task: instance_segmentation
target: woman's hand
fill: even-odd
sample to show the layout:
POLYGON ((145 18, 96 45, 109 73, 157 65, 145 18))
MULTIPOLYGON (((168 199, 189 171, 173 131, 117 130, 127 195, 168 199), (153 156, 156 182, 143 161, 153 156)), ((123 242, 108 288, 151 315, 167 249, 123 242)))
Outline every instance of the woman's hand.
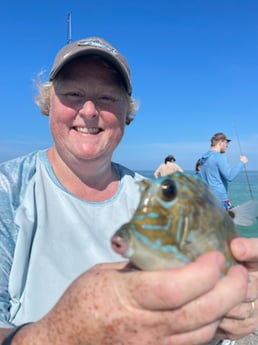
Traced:
POLYGON ((245 238, 235 238, 231 244, 231 250, 236 259, 246 267, 249 272, 249 277, 248 288, 245 300, 237 306, 232 309, 221 322, 217 335, 222 338, 238 339, 254 332, 258 329, 258 253, 258 238, 247 239, 245 238))
MULTIPOLYGON (((237 265, 231 268, 226 276, 221 279, 221 275, 224 265, 224 257, 218 252, 211 252, 201 256, 194 262, 175 269, 149 272, 136 270, 127 266, 123 263, 97 265, 75 280, 51 312, 33 327, 38 327, 37 337, 42 336, 42 342, 32 344, 50 343, 55 344, 84 345, 119 345, 123 344, 140 345, 186 345, 203 344, 209 341, 214 335, 222 317, 243 301, 247 293, 248 277, 247 272, 243 266, 237 265)), ((29 345, 31 338, 28 332, 20 330, 29 345)))

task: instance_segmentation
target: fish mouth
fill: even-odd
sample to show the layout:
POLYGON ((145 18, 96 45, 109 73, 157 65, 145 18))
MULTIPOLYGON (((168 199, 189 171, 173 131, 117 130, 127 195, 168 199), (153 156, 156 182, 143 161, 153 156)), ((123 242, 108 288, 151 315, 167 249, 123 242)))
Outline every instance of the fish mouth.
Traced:
POLYGON ((128 257, 128 250, 130 246, 130 236, 128 226, 126 223, 124 226, 123 226, 112 236, 111 241, 111 245, 113 250, 117 253, 125 257, 128 257))
POLYGON ((123 239, 121 237, 114 235, 111 240, 111 244, 112 248, 116 253, 121 254, 123 255, 124 253, 124 249, 125 243, 123 239))

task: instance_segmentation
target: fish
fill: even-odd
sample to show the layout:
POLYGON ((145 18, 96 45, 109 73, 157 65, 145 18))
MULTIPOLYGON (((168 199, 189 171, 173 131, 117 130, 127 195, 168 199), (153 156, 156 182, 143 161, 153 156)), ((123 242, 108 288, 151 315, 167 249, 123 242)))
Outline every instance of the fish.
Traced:
POLYGON ((145 179, 139 182, 139 186, 141 195, 139 204, 130 221, 122 225, 113 235, 111 239, 112 249, 123 257, 128 259, 137 268, 143 270, 154 270, 178 267, 193 261, 202 254, 209 251, 218 250, 224 254, 226 261, 225 271, 236 262, 230 250, 230 241, 240 235, 234 221, 235 215, 234 208, 230 216, 221 206, 219 201, 204 181, 192 174, 183 172, 176 172, 169 175, 155 179, 145 179))

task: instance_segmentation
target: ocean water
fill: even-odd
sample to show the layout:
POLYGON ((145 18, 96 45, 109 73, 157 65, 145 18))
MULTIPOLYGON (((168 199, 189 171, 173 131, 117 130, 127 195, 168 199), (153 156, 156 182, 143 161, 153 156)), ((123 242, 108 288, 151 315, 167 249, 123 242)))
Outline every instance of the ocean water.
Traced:
MULTIPOLYGON (((242 171, 235 180, 229 183, 229 196, 231 203, 235 206, 240 205, 243 203, 252 199, 258 200, 258 171, 242 171)), ((239 232, 241 236, 250 237, 258 237, 258 220, 252 225, 247 227, 239 226, 238 227, 239 232)), ((147 170, 137 171, 142 175, 148 178, 153 178, 153 171, 147 170)), ((188 173, 195 173, 192 171, 188 171, 188 173)))

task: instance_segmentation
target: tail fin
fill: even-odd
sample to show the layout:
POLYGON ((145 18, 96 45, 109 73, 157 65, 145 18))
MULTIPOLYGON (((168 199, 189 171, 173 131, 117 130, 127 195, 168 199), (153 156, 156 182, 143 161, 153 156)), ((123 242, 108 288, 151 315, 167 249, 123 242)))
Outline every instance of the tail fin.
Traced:
POLYGON ((230 212, 232 212, 234 216, 233 217, 234 223, 238 225, 246 226, 250 226, 251 225, 256 221, 258 220, 258 200, 250 200, 231 209, 230 208, 230 212))

